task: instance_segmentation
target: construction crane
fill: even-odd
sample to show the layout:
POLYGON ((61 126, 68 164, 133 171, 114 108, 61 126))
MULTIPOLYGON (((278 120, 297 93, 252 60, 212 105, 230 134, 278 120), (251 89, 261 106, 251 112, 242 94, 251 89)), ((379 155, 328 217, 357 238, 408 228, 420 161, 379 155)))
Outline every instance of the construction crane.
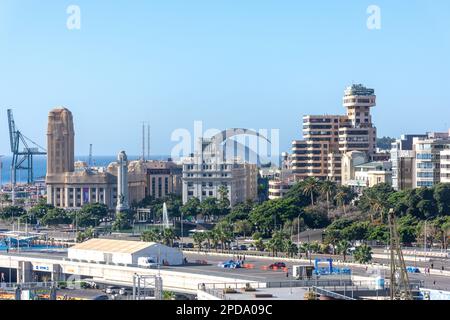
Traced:
POLYGON ((391 282, 390 287, 390 300, 413 300, 413 297, 410 282, 401 247, 401 243, 394 211, 392 208, 389 212, 390 245, 390 278, 391 282))
POLYGON ((15 188, 17 180, 17 171, 23 170, 27 172, 27 180, 28 184, 32 184, 34 181, 34 171, 33 160, 34 156, 45 155, 47 154, 46 150, 20 132, 16 127, 12 110, 8 109, 7 111, 8 117, 11 150, 12 154, 11 175, 12 200, 15 201, 15 188), (33 144, 33 147, 28 146, 33 144))

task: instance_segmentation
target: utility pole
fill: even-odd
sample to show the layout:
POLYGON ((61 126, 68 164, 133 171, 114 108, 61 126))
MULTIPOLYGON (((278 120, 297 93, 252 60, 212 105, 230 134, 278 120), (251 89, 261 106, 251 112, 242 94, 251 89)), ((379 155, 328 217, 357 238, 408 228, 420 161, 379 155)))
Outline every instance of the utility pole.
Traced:
POLYGON ((0 156, 0 191, 3 190, 3 162, 2 158, 5 156, 1 155, 0 156))
POLYGON ((425 219, 424 226, 424 250, 426 253, 427 249, 427 222, 425 219))
POLYGON ((297 234, 297 245, 299 251, 300 249, 300 215, 298 215, 298 219, 297 234))

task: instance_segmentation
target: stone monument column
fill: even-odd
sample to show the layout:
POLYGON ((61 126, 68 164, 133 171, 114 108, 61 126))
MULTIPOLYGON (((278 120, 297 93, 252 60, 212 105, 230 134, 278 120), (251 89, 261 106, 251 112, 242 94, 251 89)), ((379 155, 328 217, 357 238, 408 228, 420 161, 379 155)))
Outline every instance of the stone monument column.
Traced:
POLYGON ((121 151, 118 156, 118 165, 117 188, 117 205, 116 209, 117 213, 129 210, 129 202, 128 179, 128 160, 125 151, 121 151))

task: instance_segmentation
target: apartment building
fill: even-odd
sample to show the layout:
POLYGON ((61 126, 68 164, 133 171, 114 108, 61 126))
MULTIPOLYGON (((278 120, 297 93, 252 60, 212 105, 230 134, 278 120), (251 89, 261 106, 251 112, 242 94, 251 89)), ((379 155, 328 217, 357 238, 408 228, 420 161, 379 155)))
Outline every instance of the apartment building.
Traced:
POLYGON ((413 188, 413 183, 414 163, 415 153, 413 150, 413 138, 426 138, 429 136, 425 134, 406 134, 408 135, 403 135, 392 144, 390 152, 390 157, 392 165, 392 182, 394 190, 404 190, 413 188))
POLYGON ((376 105, 375 90, 366 88, 362 85, 352 85, 346 89, 344 93, 343 104, 347 111, 346 115, 308 115, 303 117, 303 140, 292 141, 292 168, 297 180, 303 180, 308 177, 315 177, 323 180, 328 179, 339 183, 341 179, 341 162, 342 154, 353 151, 361 151, 367 154, 369 158, 376 153, 376 129, 372 124, 371 108, 376 105))
MULTIPOLYGON (((415 155, 414 163, 413 186, 414 188, 427 187, 432 187, 441 181, 441 152, 450 149, 450 138, 443 136, 430 134, 428 138, 414 138, 413 143, 413 148, 415 155)), ((445 152, 443 156, 447 156, 445 152)))
POLYGON ((445 183, 450 183, 450 149, 442 151, 441 150, 440 157, 441 162, 440 165, 440 182, 445 183))
POLYGON ((183 204, 195 197, 202 201, 211 197, 220 198, 221 194, 221 189, 226 188, 228 192, 228 197, 231 207, 249 200, 256 201, 258 196, 258 169, 256 164, 247 163, 237 158, 227 160, 223 155, 223 150, 218 150, 219 146, 212 141, 208 139, 201 138, 199 150, 202 151, 185 158, 182 162, 182 186, 183 204))

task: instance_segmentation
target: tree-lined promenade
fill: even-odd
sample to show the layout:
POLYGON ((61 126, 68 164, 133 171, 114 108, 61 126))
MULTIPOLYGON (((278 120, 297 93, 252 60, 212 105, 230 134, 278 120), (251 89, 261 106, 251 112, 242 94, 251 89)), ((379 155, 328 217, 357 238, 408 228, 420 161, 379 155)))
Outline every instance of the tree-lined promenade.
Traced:
MULTIPOLYGON (((117 215, 111 226, 113 231, 122 231, 132 228, 135 210, 139 208, 150 208, 155 218, 161 220, 163 203, 166 203, 171 219, 196 221, 200 219, 215 224, 214 230, 194 235, 194 240, 199 247, 228 249, 237 237, 252 237, 257 249, 270 251, 276 255, 279 251, 294 255, 304 250, 292 241, 297 233, 311 229, 325 229, 325 240, 315 252, 334 253, 341 252, 345 254, 356 242, 375 241, 386 245, 389 236, 387 218, 388 210, 393 209, 398 219, 399 231, 402 242, 406 245, 417 243, 431 245, 437 244, 442 248, 447 248, 450 229, 450 184, 439 184, 432 188, 423 188, 396 192, 389 185, 381 184, 374 187, 365 189, 361 195, 356 194, 351 188, 337 185, 330 181, 321 181, 314 178, 309 178, 294 185, 284 198, 256 203, 248 202, 239 204, 231 209, 227 197, 226 189, 221 190, 219 198, 208 198, 203 201, 193 198, 183 205, 180 197, 172 195, 162 199, 147 198, 139 203, 134 203, 130 212, 117 215)), ((69 211, 53 207, 41 201, 38 205, 27 211, 21 207, 5 206, 0 213, 0 219, 4 220, 19 219, 23 222, 52 226, 70 224, 85 228, 96 228, 109 215, 107 207, 101 204, 88 204, 78 211, 69 211)), ((157 233, 153 231, 147 231, 142 234, 143 240, 162 242, 171 245, 179 236, 175 232, 157 233)))

